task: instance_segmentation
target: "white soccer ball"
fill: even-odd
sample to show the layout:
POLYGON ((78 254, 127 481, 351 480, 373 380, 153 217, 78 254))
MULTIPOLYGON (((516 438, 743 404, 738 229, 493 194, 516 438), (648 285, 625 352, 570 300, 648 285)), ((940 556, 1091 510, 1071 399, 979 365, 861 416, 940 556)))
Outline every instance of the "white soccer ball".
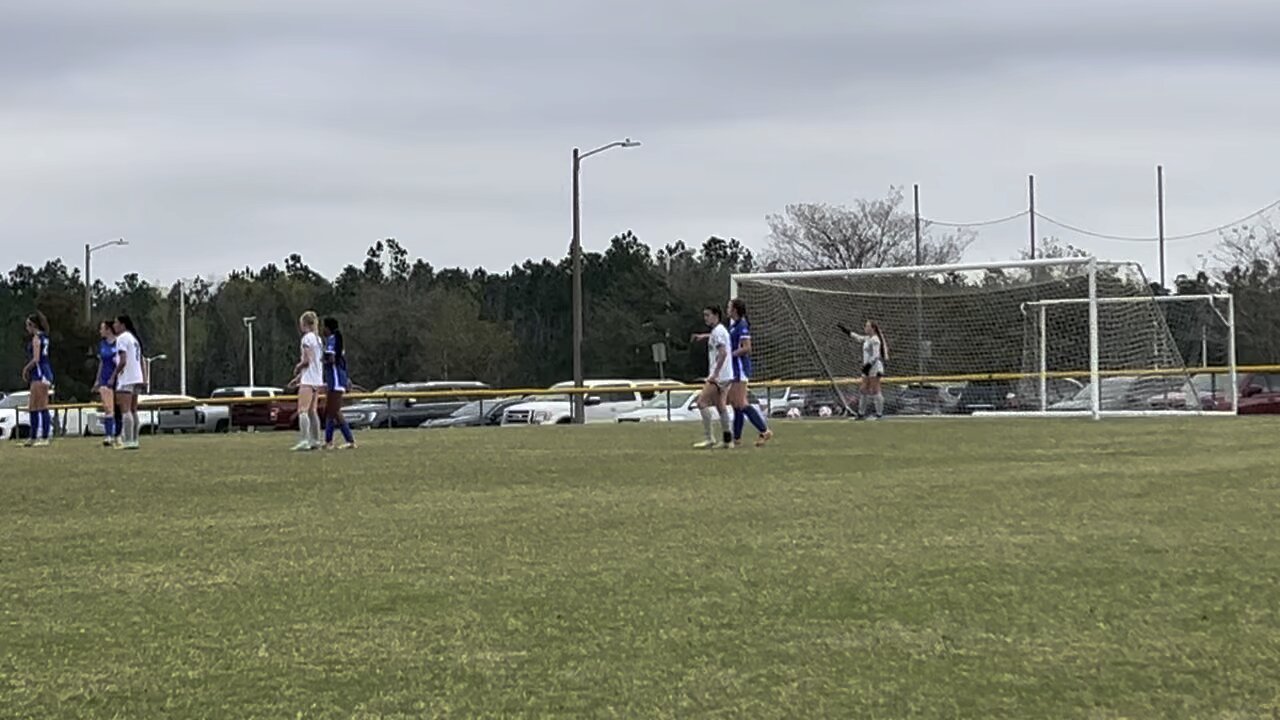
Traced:
POLYGON ((832 411, 831 407, 824 405, 819 408, 818 416, 824 418, 828 418, 832 416, 832 411))
POLYGON ((797 408, 789 408, 786 414, 786 417, 793 420, 801 418, 801 411, 797 408))

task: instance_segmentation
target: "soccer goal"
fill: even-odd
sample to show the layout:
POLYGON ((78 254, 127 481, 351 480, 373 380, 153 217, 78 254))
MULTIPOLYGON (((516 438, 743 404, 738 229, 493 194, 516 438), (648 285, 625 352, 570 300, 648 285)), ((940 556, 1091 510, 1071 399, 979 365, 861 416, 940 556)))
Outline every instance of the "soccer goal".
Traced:
POLYGON ((837 329, 840 323, 861 333, 865 320, 876 321, 890 347, 884 393, 889 414, 942 415, 1113 416, 1179 413, 1230 415, 1236 407, 1234 308, 1230 296, 1156 296, 1138 264, 1104 262, 1088 257, 994 263, 734 275, 730 292, 746 302, 751 316, 756 380, 783 381, 806 389, 808 405, 827 404, 851 413, 860 384, 861 346, 837 329), (1188 356, 1199 358, 1195 381, 1188 367, 1188 356))

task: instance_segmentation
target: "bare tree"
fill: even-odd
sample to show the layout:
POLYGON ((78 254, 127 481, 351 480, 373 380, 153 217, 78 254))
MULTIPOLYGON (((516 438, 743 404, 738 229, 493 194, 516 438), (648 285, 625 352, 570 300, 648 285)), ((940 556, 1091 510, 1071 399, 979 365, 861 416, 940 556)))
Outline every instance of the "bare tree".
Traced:
MULTIPOLYGON (((812 203, 788 205, 782 214, 769 215, 766 219, 770 227, 769 245, 764 257, 764 267, 769 270, 810 270, 900 266, 916 264, 914 215, 903 207, 903 192, 892 186, 884 198, 856 200, 852 207, 812 203)), ((965 229, 936 236, 926 221, 921 223, 921 263, 929 265, 959 262, 975 234, 965 229)))
POLYGON ((1025 248, 1019 251, 1019 258, 1023 260, 1040 259, 1056 259, 1089 257, 1089 252, 1068 243, 1063 243, 1057 236, 1047 236, 1037 243, 1036 254, 1033 259, 1029 250, 1025 248))

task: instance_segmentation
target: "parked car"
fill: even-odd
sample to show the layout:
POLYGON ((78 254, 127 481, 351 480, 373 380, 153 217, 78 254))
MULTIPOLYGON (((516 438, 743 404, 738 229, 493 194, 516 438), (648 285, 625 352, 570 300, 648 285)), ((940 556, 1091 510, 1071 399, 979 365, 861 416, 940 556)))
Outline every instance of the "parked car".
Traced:
POLYGON ((767 416, 779 418, 787 416, 788 411, 795 408, 803 413, 806 405, 806 397, 803 391, 793 387, 777 388, 763 388, 757 391, 761 398, 761 404, 767 416))
POLYGON ((961 414, 972 414, 976 412, 984 412, 1017 409, 1017 387, 1015 382, 999 380, 970 381, 961 389, 956 411, 961 414))
MULTIPOLYGON (((612 422, 621 414, 637 409, 657 394, 652 390, 641 391, 637 388, 663 386, 680 387, 682 383, 672 380, 586 380, 584 386, 592 392, 585 398, 585 421, 589 423, 612 422)), ((573 396, 569 394, 552 394, 531 398, 507 409, 502 420, 502 426, 525 426, 567 424, 571 421, 573 396)), ((563 382, 552 386, 551 390, 565 390, 574 388, 574 382, 563 382)))
MULTIPOLYGON (((190 396, 158 394, 139 396, 139 434, 229 432, 231 425, 231 411, 227 406, 205 404, 190 396)), ((104 434, 102 412, 97 409, 85 410, 85 435, 100 436, 104 434)))
MULTIPOLYGON (((1280 414, 1280 374, 1239 373, 1237 386, 1239 390, 1238 409, 1239 414, 1280 414)), ((1191 381, 1197 392, 1203 407, 1220 411, 1230 411, 1232 406, 1229 388, 1229 375, 1224 373, 1203 373, 1192 376, 1191 381)))
POLYGON ((434 381, 434 382, 400 383, 379 387, 375 393, 408 393, 449 392, 449 395, 422 399, 413 398, 369 399, 345 407, 342 414, 354 428, 377 428, 418 427, 425 421, 445 418, 466 404, 481 398, 475 392, 491 389, 486 383, 472 381, 434 381))
MULTIPOLYGON (((617 415, 616 419, 618 423, 701 421, 701 414, 697 407, 698 392, 687 390, 669 392, 659 392, 637 409, 617 415)), ((748 392, 748 401, 756 406, 761 413, 765 414, 765 408, 762 400, 752 392, 748 392)))
POLYGON ((500 425, 504 413, 507 408, 524 401, 525 397, 509 397, 507 398, 483 399, 470 402, 456 410, 447 417, 427 420, 420 424, 419 428, 449 428, 495 426, 500 425))
POLYGON ((0 401, 0 440, 15 439, 28 437, 30 433, 30 422, 25 412, 28 402, 28 393, 24 391, 5 395, 0 401))
MULTIPOLYGON (((258 402, 229 405, 230 426, 239 430, 275 428, 282 408, 288 404, 263 400, 258 402)), ((216 389, 211 395, 211 399, 226 400, 237 398, 274 398, 287 395, 285 390, 277 387, 255 386, 235 386, 216 389)))
MULTIPOLYGON (((1201 408, 1195 389, 1185 377, 1175 376, 1115 376, 1101 379, 1099 388, 1100 410, 1109 411, 1134 410, 1194 410, 1201 408)), ((1091 402, 1091 385, 1086 385, 1071 398, 1049 405, 1049 411, 1069 411, 1090 410, 1091 402)))

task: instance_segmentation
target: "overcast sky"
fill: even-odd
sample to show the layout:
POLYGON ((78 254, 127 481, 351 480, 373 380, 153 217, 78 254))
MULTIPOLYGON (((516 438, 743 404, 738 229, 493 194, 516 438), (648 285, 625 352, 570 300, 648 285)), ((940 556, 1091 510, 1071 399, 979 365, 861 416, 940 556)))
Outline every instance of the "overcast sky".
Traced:
MULTIPOLYGON (((393 236, 438 267, 462 264, 500 270, 527 258, 562 255, 570 240, 570 149, 632 136, 644 147, 592 157, 583 167, 584 237, 588 248, 602 248, 611 235, 630 228, 653 246, 717 234, 764 247, 765 215, 797 201, 840 202, 883 194, 888 186, 921 183, 925 215, 964 222, 1006 215, 1026 207, 1026 174, 1036 173, 1042 212, 1107 233, 1150 236, 1155 232, 1154 165, 1166 165, 1169 234, 1187 233, 1241 216, 1279 198, 1280 3, 1275 0, 823 0, 656 0, 622 3, 605 0, 365 0, 359 3, 324 0, 0 0, 0 240, 6 268, 59 255, 79 266, 84 243, 124 236, 132 246, 95 256, 95 275, 117 276, 133 269, 154 280, 222 273, 299 253, 324 273, 358 260, 372 240, 393 236)), ((1027 242, 1024 220, 988 230, 968 254, 974 260, 1010 258, 1027 242)), ((1155 247, 1058 235, 1105 257, 1139 259, 1155 275, 1155 247)), ((1215 236, 1170 245, 1170 275, 1194 267, 1215 236)))

